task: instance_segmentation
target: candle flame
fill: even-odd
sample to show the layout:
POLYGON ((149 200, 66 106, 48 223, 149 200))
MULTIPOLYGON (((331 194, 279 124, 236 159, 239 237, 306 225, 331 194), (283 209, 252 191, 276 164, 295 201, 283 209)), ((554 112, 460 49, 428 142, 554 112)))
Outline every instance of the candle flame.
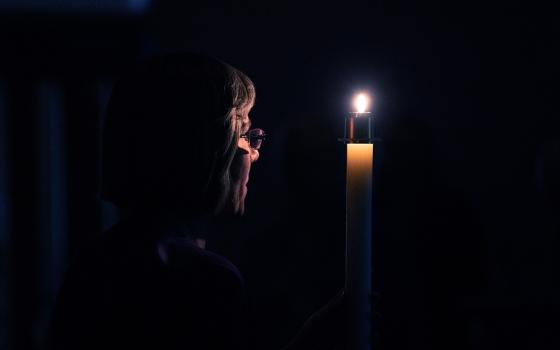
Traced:
POLYGON ((355 107, 357 112, 360 113, 365 113, 368 107, 369 103, 369 98, 366 94, 362 93, 360 93, 355 97, 354 102, 355 107))

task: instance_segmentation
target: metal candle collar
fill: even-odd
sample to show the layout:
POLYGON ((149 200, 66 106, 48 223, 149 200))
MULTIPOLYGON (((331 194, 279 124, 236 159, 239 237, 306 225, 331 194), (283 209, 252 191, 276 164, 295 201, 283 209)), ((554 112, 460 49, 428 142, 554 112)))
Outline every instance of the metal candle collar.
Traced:
POLYGON ((373 136, 373 115, 369 112, 352 112, 346 117, 345 126, 345 137, 339 140, 345 143, 373 144, 374 139, 373 136))

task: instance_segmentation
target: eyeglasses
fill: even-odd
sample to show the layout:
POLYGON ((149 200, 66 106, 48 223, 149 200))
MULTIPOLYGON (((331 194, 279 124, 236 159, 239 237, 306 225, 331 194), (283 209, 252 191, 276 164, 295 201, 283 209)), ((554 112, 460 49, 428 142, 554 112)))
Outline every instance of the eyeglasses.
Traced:
POLYGON ((257 129, 252 129, 248 131, 239 137, 247 139, 248 143, 249 143, 250 147, 256 150, 260 149, 261 146, 267 135, 266 134, 263 129, 255 128, 257 129))

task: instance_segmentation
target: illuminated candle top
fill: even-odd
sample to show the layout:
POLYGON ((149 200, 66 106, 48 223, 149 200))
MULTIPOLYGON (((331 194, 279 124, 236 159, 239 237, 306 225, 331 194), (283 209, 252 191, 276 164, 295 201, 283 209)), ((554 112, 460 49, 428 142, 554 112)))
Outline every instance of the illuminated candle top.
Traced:
POLYGON ((354 106, 356 110, 357 113, 365 113, 369 105, 369 98, 366 94, 362 93, 359 93, 354 99, 354 106))

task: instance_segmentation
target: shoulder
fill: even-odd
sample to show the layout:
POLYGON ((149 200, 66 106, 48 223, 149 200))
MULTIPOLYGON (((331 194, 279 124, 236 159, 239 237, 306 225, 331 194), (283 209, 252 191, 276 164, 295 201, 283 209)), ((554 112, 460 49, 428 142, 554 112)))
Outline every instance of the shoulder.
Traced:
POLYGON ((200 248, 190 239, 181 236, 154 232, 151 228, 145 227, 137 223, 122 223, 116 225, 106 233, 101 246, 102 255, 107 256, 114 255, 122 259, 124 254, 126 260, 133 261, 138 264, 141 259, 149 265, 155 264, 160 272, 183 275, 191 278, 200 275, 207 275, 235 281, 242 284, 243 280, 240 272, 236 266, 224 257, 200 248))
POLYGON ((224 257, 209 251, 202 249, 197 246, 189 239, 177 237, 166 237, 157 241, 156 246, 156 250, 158 262, 168 273, 174 274, 179 274, 187 278, 193 279, 210 284, 215 284, 226 285, 237 288, 244 288, 244 283, 243 278, 240 272, 236 266, 224 257))

